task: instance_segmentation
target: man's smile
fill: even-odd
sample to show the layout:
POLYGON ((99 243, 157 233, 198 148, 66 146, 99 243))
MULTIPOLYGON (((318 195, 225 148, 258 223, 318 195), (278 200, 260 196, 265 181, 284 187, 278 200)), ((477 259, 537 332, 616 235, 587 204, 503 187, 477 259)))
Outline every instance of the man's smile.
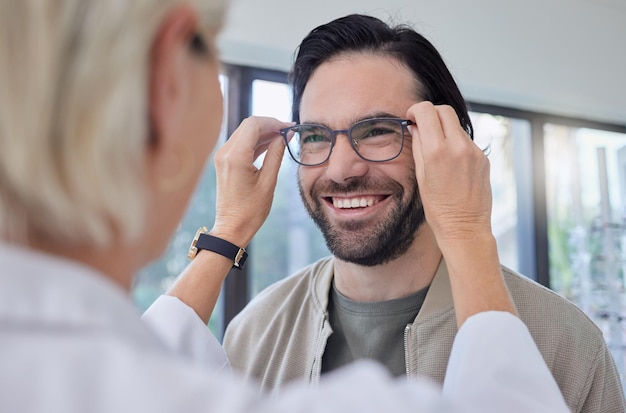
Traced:
POLYGON ((326 199, 333 203, 333 207, 340 209, 361 208, 370 207, 387 197, 387 195, 383 196, 377 195, 358 195, 360 196, 344 197, 330 197, 326 199))

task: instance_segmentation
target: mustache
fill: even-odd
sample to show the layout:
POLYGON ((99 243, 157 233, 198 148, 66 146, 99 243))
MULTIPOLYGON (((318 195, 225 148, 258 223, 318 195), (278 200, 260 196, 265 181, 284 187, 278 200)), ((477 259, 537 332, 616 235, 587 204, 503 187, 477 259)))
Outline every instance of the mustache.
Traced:
POLYGON ((317 181, 311 189, 311 194, 328 193, 347 193, 368 190, 391 191, 389 192, 399 191, 403 191, 403 187, 398 182, 388 179, 383 179, 360 177, 355 177, 344 183, 340 183, 330 180, 322 182, 317 181))

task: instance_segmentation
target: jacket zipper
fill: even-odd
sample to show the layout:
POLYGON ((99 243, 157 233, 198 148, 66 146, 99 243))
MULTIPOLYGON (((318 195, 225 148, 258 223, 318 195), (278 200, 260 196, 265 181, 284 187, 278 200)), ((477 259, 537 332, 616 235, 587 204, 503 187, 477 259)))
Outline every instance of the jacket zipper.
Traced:
POLYGON ((409 347, 410 343, 409 340, 409 336, 412 324, 407 324, 404 330, 404 342, 405 362, 405 366, 407 379, 410 379, 409 364, 409 354, 410 356, 409 347))

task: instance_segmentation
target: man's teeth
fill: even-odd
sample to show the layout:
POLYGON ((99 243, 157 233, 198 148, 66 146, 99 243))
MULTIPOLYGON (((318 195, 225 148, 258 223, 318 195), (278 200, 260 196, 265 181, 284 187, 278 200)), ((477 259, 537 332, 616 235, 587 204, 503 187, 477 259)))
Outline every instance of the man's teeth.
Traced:
POLYGON ((374 198, 359 197, 361 198, 339 199, 333 198, 333 204, 335 208, 340 208, 344 209, 351 208, 356 208, 372 206, 375 202, 374 198))

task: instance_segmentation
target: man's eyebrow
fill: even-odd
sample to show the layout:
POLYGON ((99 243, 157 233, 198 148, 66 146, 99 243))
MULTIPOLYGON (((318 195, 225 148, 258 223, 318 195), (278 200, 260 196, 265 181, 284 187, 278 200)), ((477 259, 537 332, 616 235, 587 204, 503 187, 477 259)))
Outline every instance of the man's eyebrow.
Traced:
MULTIPOLYGON (((377 118, 403 118, 395 114, 379 111, 381 112, 375 112, 360 116, 352 119, 349 124, 351 126, 358 122, 370 119, 377 118)), ((300 124, 312 124, 325 126, 330 128, 326 122, 322 121, 308 120, 300 124)))
POLYGON ((401 118, 395 114, 391 114, 387 112, 374 112, 376 113, 369 114, 365 116, 355 120, 353 123, 355 123, 364 120, 376 118, 401 118))

